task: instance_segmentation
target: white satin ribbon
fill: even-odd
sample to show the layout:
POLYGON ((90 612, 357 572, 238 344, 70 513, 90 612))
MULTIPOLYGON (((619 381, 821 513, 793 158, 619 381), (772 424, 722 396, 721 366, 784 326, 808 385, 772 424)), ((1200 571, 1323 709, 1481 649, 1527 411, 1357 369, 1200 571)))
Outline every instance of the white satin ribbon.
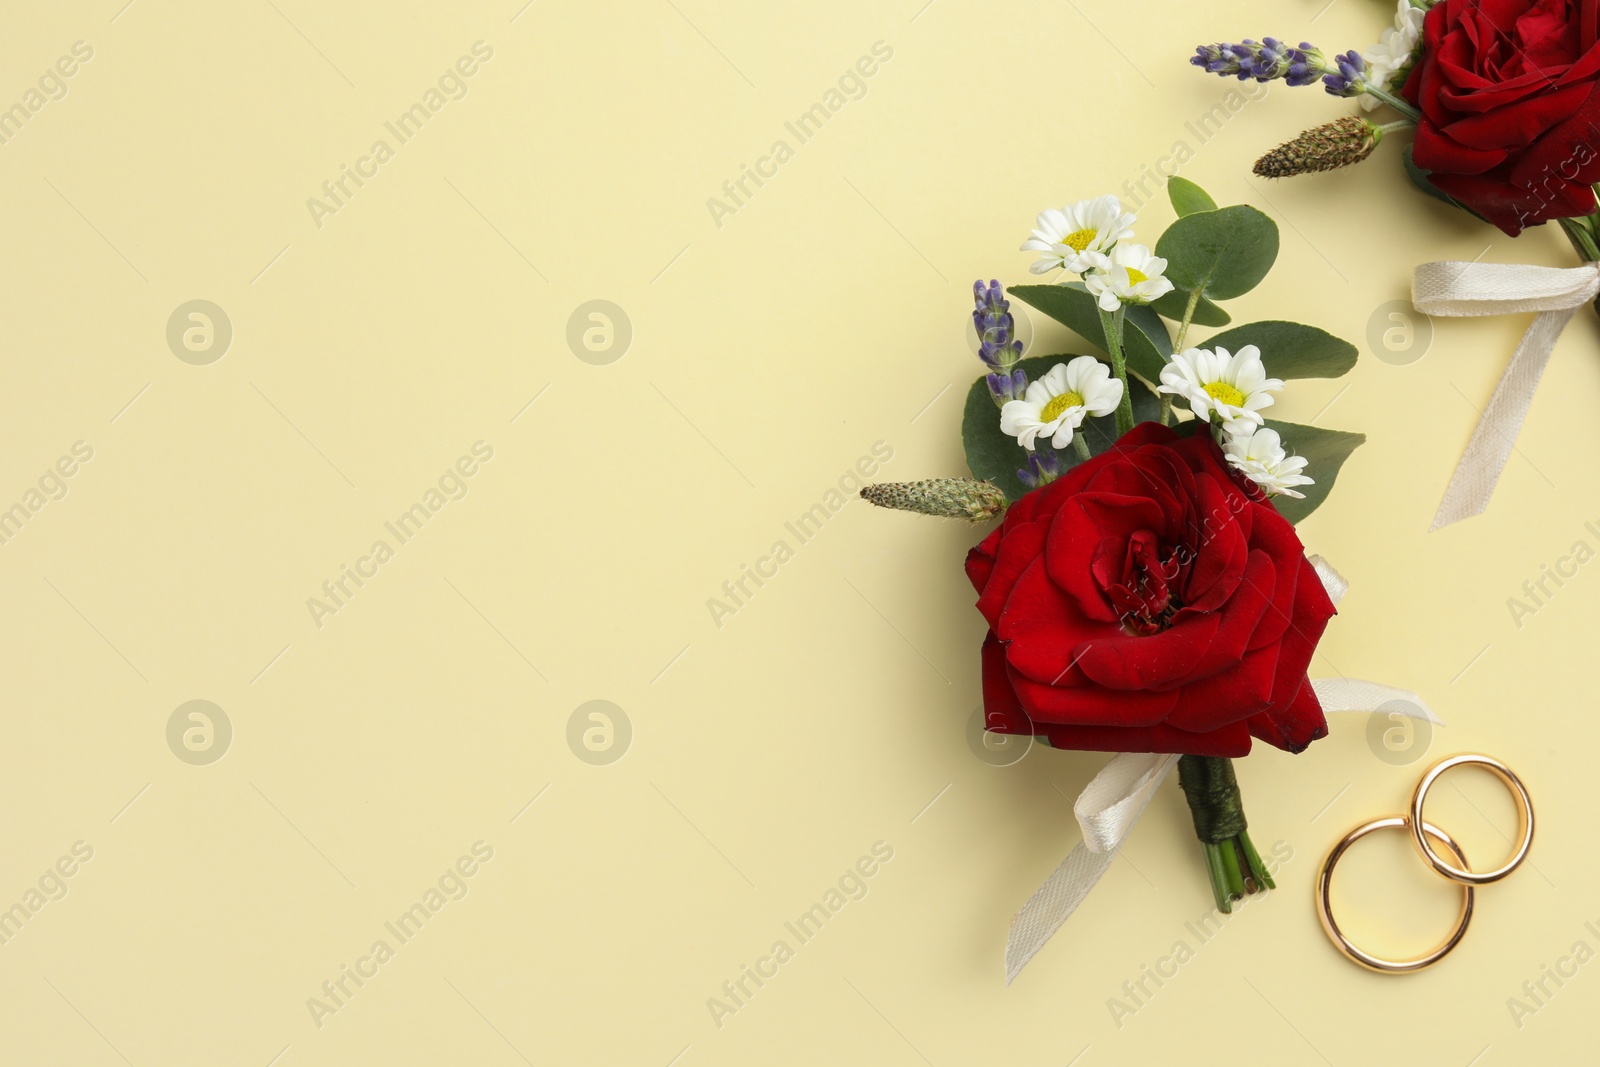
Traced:
MULTIPOLYGON (((1008 986, 1089 894, 1111 865, 1121 845, 1163 782, 1176 766, 1179 756, 1171 754, 1124 753, 1116 754, 1084 789, 1073 806, 1084 838, 1015 915, 1010 926, 1005 953, 1006 982, 1008 986)), ((1393 701, 1403 702, 1385 709, 1405 716, 1442 722, 1416 693, 1357 679, 1314 679, 1311 683, 1325 712, 1376 711, 1393 701)), ((1320 556, 1308 557, 1335 604, 1348 590, 1348 582, 1320 556)))
POLYGON ((1539 312, 1526 331, 1472 435, 1450 481, 1430 529, 1435 530, 1484 511, 1511 452, 1556 341, 1576 310, 1600 295, 1600 265, 1590 263, 1574 268, 1444 261, 1417 266, 1413 282, 1413 305, 1428 316, 1486 316, 1530 311, 1539 312))
POLYGON ((1118 848, 1151 799, 1178 762, 1178 754, 1122 753, 1115 755, 1081 793, 1073 809, 1085 837, 1015 915, 1010 926, 1005 953, 1006 980, 1008 985, 1084 900, 1113 862, 1118 848))

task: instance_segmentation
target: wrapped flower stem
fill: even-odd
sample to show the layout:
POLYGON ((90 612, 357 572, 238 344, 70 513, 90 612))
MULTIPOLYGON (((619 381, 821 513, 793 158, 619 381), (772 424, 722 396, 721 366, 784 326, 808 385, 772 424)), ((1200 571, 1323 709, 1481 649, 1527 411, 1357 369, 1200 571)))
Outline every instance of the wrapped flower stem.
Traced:
POLYGON ((1231 912, 1232 902, 1263 887, 1270 889, 1276 887, 1249 836, 1236 777, 1230 759, 1185 755, 1178 762, 1179 781, 1190 807, 1197 836, 1204 846, 1209 877, 1218 909, 1226 914, 1231 912))

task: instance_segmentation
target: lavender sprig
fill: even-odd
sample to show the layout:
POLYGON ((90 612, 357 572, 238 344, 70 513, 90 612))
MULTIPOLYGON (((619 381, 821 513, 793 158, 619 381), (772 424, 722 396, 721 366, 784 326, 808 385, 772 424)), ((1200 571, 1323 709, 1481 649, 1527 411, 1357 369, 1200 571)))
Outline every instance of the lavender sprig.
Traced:
POLYGON ((1016 367, 1023 350, 1022 342, 1014 337, 1015 321, 1009 310, 1010 305, 999 282, 992 279, 986 287, 981 279, 973 284, 974 303, 973 320, 979 343, 979 357, 991 370, 986 379, 992 397, 998 407, 1010 400, 1022 397, 1027 385, 1026 373, 1016 367))
POLYGON ((1248 40, 1238 43, 1222 43, 1199 46, 1189 62, 1211 73, 1264 83, 1282 79, 1292 86, 1310 85, 1330 70, 1323 56, 1314 46, 1303 42, 1296 48, 1269 36, 1261 41, 1248 40))
POLYGON ((1360 53, 1354 50, 1330 57, 1306 41, 1295 47, 1269 37, 1261 41, 1245 40, 1239 43, 1221 43, 1198 46, 1189 62, 1211 73, 1261 82, 1280 80, 1293 87, 1312 85, 1320 80, 1328 94, 1344 98, 1371 95, 1416 122, 1420 115, 1413 106, 1393 95, 1383 86, 1367 81, 1368 67, 1360 53))

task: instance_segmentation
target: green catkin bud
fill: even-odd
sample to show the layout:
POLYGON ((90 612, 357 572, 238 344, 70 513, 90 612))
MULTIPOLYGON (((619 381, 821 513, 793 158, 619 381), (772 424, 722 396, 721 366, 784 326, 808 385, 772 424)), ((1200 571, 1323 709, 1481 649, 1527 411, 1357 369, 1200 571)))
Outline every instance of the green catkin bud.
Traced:
POLYGON ((1382 137, 1381 129, 1363 118, 1347 116, 1332 122, 1304 131, 1296 138, 1270 151, 1255 163, 1253 170, 1257 176, 1273 178, 1333 170, 1359 163, 1370 155, 1382 137))
POLYGON ((906 483, 887 483, 870 485, 861 489, 860 496, 876 506, 942 517, 956 517, 975 523, 988 521, 1001 515, 1008 505, 1000 488, 984 481, 962 478, 938 478, 906 483))

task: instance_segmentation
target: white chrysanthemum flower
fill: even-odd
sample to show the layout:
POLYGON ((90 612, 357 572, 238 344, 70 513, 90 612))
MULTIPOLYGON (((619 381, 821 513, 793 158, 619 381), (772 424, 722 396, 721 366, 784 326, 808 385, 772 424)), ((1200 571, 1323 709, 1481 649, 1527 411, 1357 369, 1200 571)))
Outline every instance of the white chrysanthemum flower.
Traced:
MULTIPOLYGON (((1419 42, 1426 9, 1414 6, 1410 0, 1399 0, 1393 28, 1384 30, 1380 42, 1361 53, 1368 69, 1365 80, 1381 89, 1388 90, 1391 77, 1408 63, 1419 42)), ((1364 93, 1360 98, 1364 109, 1370 111, 1381 105, 1380 99, 1364 93)))
POLYGON ((1288 456, 1282 446, 1279 433, 1263 426, 1252 433, 1231 435, 1222 447, 1228 463, 1238 469, 1267 492, 1302 499, 1304 495, 1292 487, 1313 484, 1313 480, 1302 473, 1307 464, 1305 457, 1288 456))
POLYGON ((1173 284, 1163 276, 1168 261, 1154 255, 1148 247, 1137 244, 1119 244, 1112 251, 1105 266, 1084 277, 1085 288, 1097 298, 1098 306, 1104 311, 1115 311, 1121 304, 1146 304, 1173 290, 1173 284))
POLYGON ((1115 195, 1107 195, 1068 206, 1062 210, 1048 209, 1038 215, 1032 237, 1020 246, 1020 250, 1043 253, 1029 268, 1033 274, 1044 274, 1059 268, 1081 274, 1098 268, 1106 262, 1106 255, 1118 241, 1131 237, 1136 216, 1123 211, 1120 200, 1115 195))
POLYGON ((1226 349, 1189 349, 1175 355, 1162 371, 1158 392, 1172 394, 1183 398, 1197 417, 1207 422, 1220 421, 1228 433, 1247 434, 1264 423, 1259 411, 1274 404, 1274 399, 1269 393, 1283 389, 1284 381, 1267 377, 1257 346, 1247 345, 1231 356, 1226 349))
POLYGON ((1003 432, 1016 438, 1023 447, 1033 451, 1037 438, 1048 437, 1055 448, 1063 448, 1070 444, 1074 433, 1087 415, 1104 416, 1116 410, 1123 396, 1123 384, 1112 376, 1110 370, 1092 356, 1079 356, 1064 364, 1057 364, 1026 388, 1023 398, 1007 401, 1000 410, 1000 424, 1003 432))

